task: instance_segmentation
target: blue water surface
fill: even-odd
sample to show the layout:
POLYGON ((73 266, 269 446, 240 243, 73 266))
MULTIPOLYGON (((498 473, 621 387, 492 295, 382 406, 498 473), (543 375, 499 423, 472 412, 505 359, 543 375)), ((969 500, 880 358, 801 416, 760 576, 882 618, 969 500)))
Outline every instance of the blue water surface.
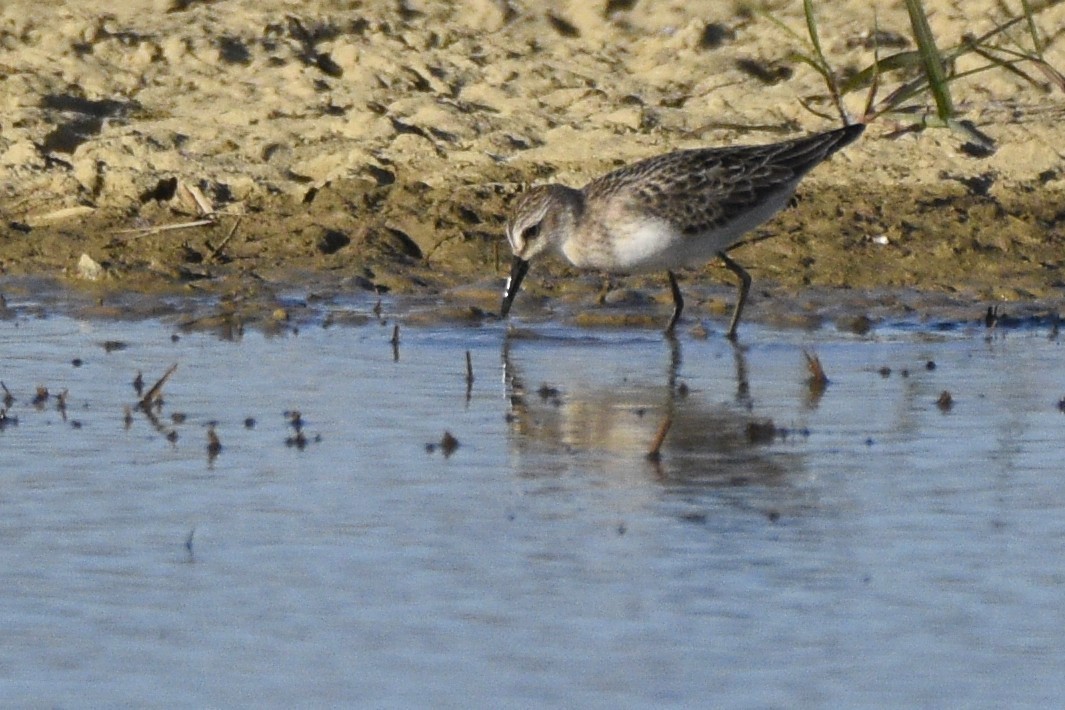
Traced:
POLYGON ((403 326, 394 350, 391 322, 229 335, 180 331, 165 322, 88 320, 26 311, 0 321, 0 378, 13 396, 0 438, 0 704, 6 707, 167 706, 534 707, 1046 707, 1065 697, 1065 418, 1057 404, 1065 393, 1063 346, 1045 331, 879 329, 863 336, 745 326, 739 349, 721 338, 683 335, 675 345, 648 331, 584 330, 555 326, 403 326), (148 388, 173 364, 160 407, 145 415, 131 383, 139 371, 148 388), (809 385, 805 351, 819 358, 831 382, 821 392, 809 385), (662 430, 666 432, 657 461, 646 457, 662 430), (222 447, 214 458, 207 451, 212 427, 222 447), (446 431, 459 443, 453 451, 440 443, 446 431), (38 386, 50 395, 34 405, 38 386))

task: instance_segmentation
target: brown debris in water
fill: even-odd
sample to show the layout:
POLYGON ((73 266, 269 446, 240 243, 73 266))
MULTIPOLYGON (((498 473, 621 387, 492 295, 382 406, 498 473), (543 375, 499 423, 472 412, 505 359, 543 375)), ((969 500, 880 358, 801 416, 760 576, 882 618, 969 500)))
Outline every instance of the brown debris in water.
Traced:
POLYGON ((449 431, 445 431, 440 442, 440 448, 445 458, 449 458, 460 446, 459 442, 449 431))
POLYGON ((303 451, 309 443, 306 435, 303 430, 305 423, 300 410, 289 410, 283 413, 290 427, 294 430, 294 434, 286 438, 285 445, 290 448, 294 447, 298 450, 303 451))
POLYGON ((817 355, 805 350, 803 352, 810 375, 807 382, 811 389, 823 391, 830 382, 817 355))
POLYGON ((770 418, 765 420, 755 421, 748 422, 746 426, 746 435, 748 443, 753 445, 768 444, 773 442, 777 435, 778 431, 774 423, 770 418))
POLYGON ((138 403, 138 407, 144 411, 148 412, 155 406, 162 403, 162 389, 165 383, 178 367, 177 363, 173 364, 147 392, 138 403))
POLYGON ((17 426, 19 422, 18 417, 8 415, 8 407, 0 407, 0 431, 10 426, 17 426))
POLYGON ((209 465, 213 463, 217 456, 221 453, 223 448, 215 429, 216 422, 211 422, 208 427, 207 436, 208 442, 206 447, 209 465))
POLYGON ((439 443, 432 442, 425 444, 425 451, 430 454, 435 453, 439 447, 445 458, 449 458, 460 446, 459 441, 446 429, 439 443))
POLYGON ((48 389, 43 386, 37 386, 34 398, 31 402, 33 406, 38 409, 42 409, 44 405, 50 397, 48 389))
POLYGON ((663 443, 672 425, 672 417, 667 414, 659 426, 646 457, 650 461, 656 463, 660 461, 661 457, 660 451, 663 443))
POLYGON ((806 362, 807 368, 810 374, 806 381, 808 389, 807 398, 807 405, 812 408, 816 407, 827 388, 829 380, 817 355, 805 350, 803 352, 806 362))

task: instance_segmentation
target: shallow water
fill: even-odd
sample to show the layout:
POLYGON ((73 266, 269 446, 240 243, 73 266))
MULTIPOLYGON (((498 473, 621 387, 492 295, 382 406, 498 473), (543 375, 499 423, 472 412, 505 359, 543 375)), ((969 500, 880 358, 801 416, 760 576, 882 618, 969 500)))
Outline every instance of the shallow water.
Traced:
POLYGON ((0 434, 0 704, 11 706, 167 705, 555 706, 1044 706, 1063 696, 1065 657, 1065 486, 1062 463, 1064 372, 1061 344, 1044 330, 928 332, 917 326, 882 329, 863 336, 745 326, 739 351, 718 337, 669 344, 648 330, 577 330, 542 323, 504 338, 504 327, 404 327, 394 354, 390 326, 312 327, 273 337, 250 331, 234 341, 176 329, 160 321, 121 322, 33 316, 27 308, 0 324, 1 378, 15 398, 0 434), (176 362, 154 422, 138 410, 127 427, 123 408, 138 401, 131 382, 140 370, 148 387, 176 362), (803 348, 818 354, 831 381, 820 397, 808 387, 803 348), (665 419, 671 422, 657 463, 645 456, 665 419), (294 446, 290 410, 300 410, 306 446, 294 446), (223 449, 212 461, 207 454, 208 423, 213 421, 223 449), (448 457, 437 444, 446 430, 460 443, 448 457), (39 384, 52 395, 39 408, 30 403, 39 384), (935 405, 944 389, 954 397, 949 411, 935 405), (54 395, 67 389, 65 422, 54 395), (467 392, 465 351, 476 377, 467 392))

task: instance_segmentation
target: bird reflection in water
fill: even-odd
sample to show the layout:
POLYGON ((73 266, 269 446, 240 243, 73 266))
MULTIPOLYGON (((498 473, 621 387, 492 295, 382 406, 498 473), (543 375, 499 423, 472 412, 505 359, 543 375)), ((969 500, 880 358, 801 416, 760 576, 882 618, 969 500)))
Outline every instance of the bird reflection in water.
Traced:
MULTIPOLYGON (((602 472, 613 482, 656 480, 665 485, 730 486, 786 484, 789 473, 802 465, 797 452, 773 445, 782 433, 765 419, 754 416, 744 352, 739 346, 732 346, 735 389, 732 402, 714 402, 712 393, 692 392, 680 376, 683 349, 677 338, 669 339, 668 360, 661 375, 649 371, 646 378, 622 377, 619 382, 590 368, 585 351, 561 345, 550 358, 550 383, 526 382, 520 344, 534 341, 538 336, 518 332, 505 338, 502 351, 506 392, 510 399, 509 421, 512 448, 522 475, 532 477, 558 476, 580 469, 602 472), (668 426, 659 456, 647 456, 663 426, 668 426)), ((623 357, 605 345, 598 349, 604 356, 623 357)))

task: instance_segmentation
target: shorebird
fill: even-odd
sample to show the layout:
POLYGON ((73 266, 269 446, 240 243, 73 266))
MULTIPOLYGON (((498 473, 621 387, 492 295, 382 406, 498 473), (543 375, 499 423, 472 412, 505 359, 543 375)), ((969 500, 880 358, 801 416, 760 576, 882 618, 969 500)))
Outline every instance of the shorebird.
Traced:
POLYGON ((681 268, 699 266, 716 257, 739 278, 738 296, 726 336, 734 340, 752 280, 748 272, 725 253, 747 232, 765 222, 787 205, 801 179, 813 168, 861 135, 865 125, 856 124, 779 143, 681 150, 646 159, 610 172, 577 189, 554 183, 531 188, 518 199, 505 232, 514 256, 500 309, 505 319, 533 258, 554 250, 576 267, 616 274, 629 274, 666 270, 675 306, 665 332, 671 335, 685 306, 674 271, 681 268))

